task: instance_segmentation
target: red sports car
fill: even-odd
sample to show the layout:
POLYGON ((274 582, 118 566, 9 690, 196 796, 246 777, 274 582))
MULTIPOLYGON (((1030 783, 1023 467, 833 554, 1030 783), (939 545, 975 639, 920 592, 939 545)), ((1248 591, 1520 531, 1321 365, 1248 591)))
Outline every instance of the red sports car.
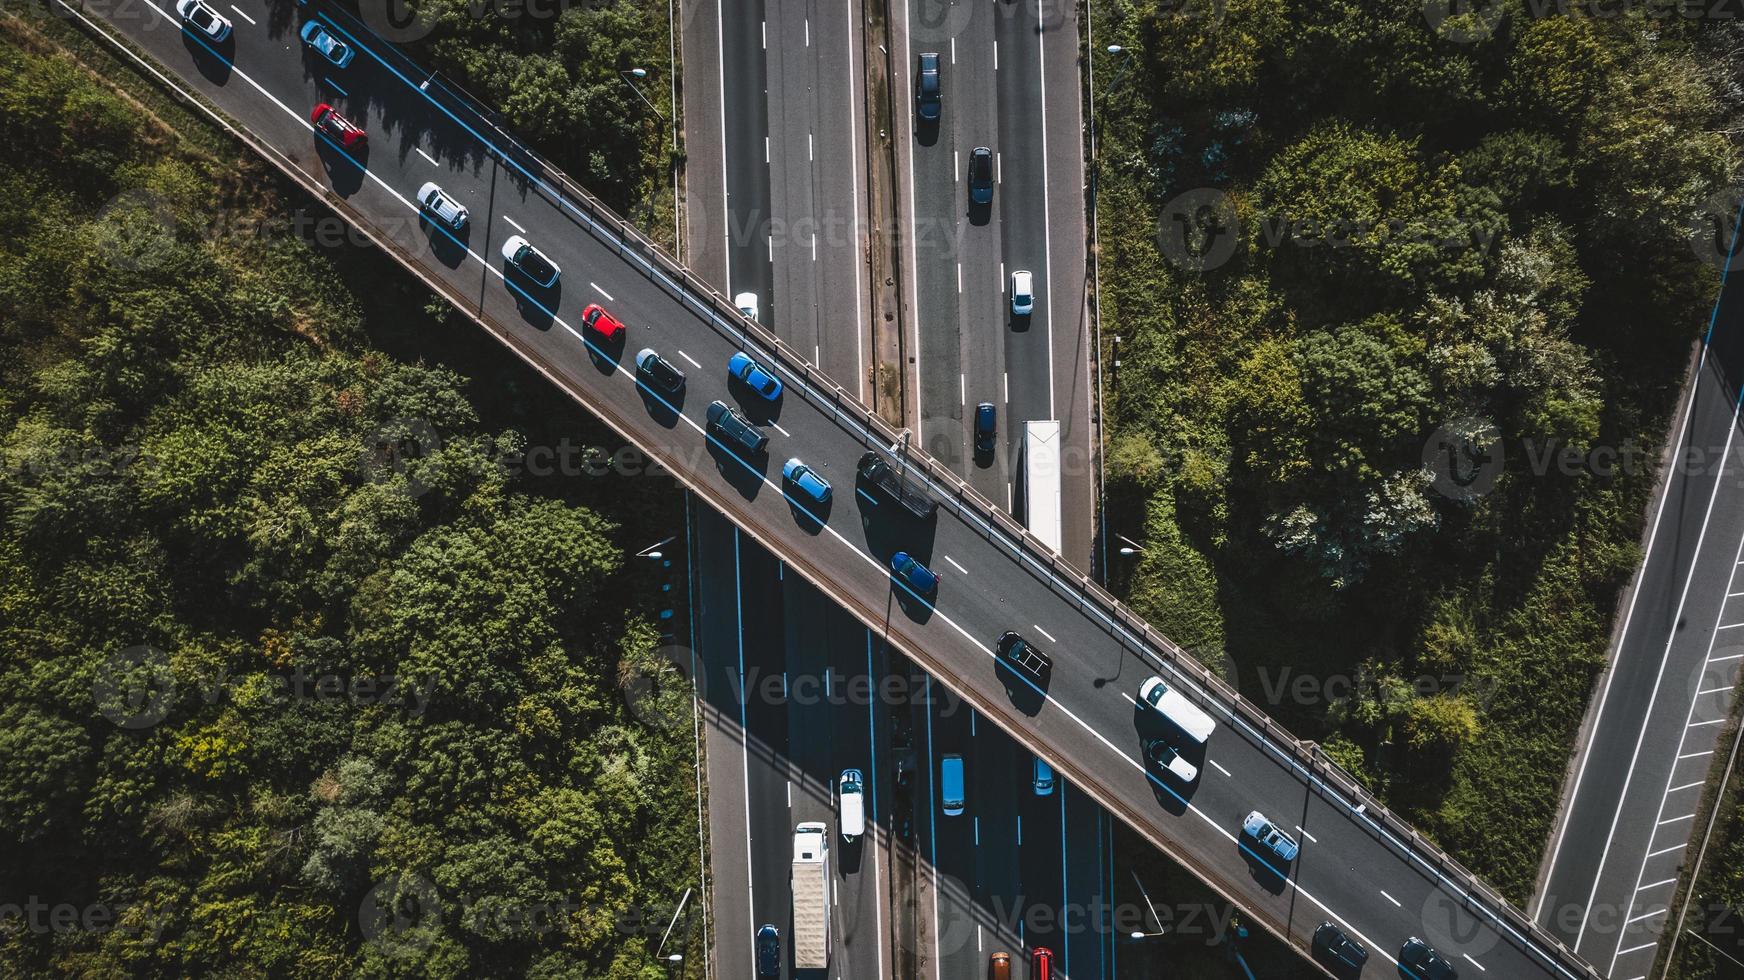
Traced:
POLYGON ((330 138, 342 148, 351 149, 366 144, 367 134, 359 127, 345 118, 333 107, 327 103, 320 103, 315 106, 311 113, 311 121, 317 132, 330 138))
POLYGON ((607 341, 616 341, 624 334, 625 325, 598 304, 590 304, 583 310, 583 322, 585 327, 607 341))

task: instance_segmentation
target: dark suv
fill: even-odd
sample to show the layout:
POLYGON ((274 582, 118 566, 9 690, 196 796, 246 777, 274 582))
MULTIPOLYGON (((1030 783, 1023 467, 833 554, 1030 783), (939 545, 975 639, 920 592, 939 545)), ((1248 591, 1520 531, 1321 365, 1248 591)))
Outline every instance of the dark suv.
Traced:
POLYGON ((1414 936, 1409 938, 1400 950, 1399 962, 1411 975, 1419 980, 1457 980, 1457 973, 1450 963, 1436 950, 1422 939, 1414 936))
POLYGON ((774 924, 765 924, 757 932, 756 937, 758 977, 778 977, 780 973, 781 938, 779 929, 774 924))
POLYGON ((1329 962, 1338 970, 1353 973, 1361 970, 1370 955, 1365 947, 1353 940, 1335 924, 1328 921, 1322 923, 1314 932, 1312 946, 1317 957, 1329 962))
POLYGON ((733 446, 750 454, 760 453, 767 444, 768 436, 723 402, 718 401, 711 402, 706 411, 707 427, 733 446))
POLYGON ((919 118, 926 123, 936 123, 940 116, 942 97, 940 67, 940 56, 935 51, 919 54, 919 67, 915 85, 916 111, 919 118))
POLYGON ((968 171, 968 181, 971 204, 984 205, 991 203, 994 189, 994 171, 992 151, 987 147, 977 147, 972 151, 968 171))
POLYGON ((1028 676, 1038 684, 1043 683, 1052 666, 1050 657, 1042 651, 1032 646, 1015 631, 1007 631, 1001 635, 997 643, 996 650, 1001 660, 1018 672, 1028 676))
POLYGON ((932 518, 936 512, 937 504, 923 493, 900 480, 888 462, 877 451, 867 451, 860 459, 857 467, 858 475, 863 481, 882 492, 884 496, 902 505, 905 510, 918 519, 925 520, 932 518))

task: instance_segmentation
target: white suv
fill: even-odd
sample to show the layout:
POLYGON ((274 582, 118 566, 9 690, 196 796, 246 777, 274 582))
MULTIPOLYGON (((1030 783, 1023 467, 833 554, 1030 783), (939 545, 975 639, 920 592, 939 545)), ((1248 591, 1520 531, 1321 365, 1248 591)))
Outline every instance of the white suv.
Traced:
POLYGON ((417 200, 434 218, 452 230, 458 232, 465 227, 469 219, 469 212, 448 195, 434 182, 425 182, 417 193, 417 200))

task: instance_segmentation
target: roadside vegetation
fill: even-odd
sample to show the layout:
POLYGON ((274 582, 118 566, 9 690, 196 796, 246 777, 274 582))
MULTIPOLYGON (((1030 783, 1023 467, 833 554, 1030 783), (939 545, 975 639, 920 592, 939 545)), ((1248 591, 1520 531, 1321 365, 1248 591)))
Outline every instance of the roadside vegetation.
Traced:
POLYGON ((1384 799, 1517 902, 1529 896, 1580 719, 1604 655, 1619 592, 1639 558, 1638 538, 1676 393, 1718 287, 1717 228, 1730 228, 1739 168, 1736 27, 1646 14, 1644 6, 1546 12, 1507 0, 1445 21, 1417 0, 1311 3, 1294 0, 1190 0, 1158 7, 1120 1, 1095 4, 1102 325, 1107 348, 1108 526, 1143 545, 1133 556, 1109 555, 1114 584, 1150 620, 1232 678, 1247 696, 1376 789, 1384 799))
MULTIPOLYGON (((598 453, 555 464, 534 449, 618 442, 296 189, 141 82, 124 95, 102 79, 135 76, 82 47, 86 68, 9 21, 0 48, 0 123, 13 136, 0 172, 0 618, 0 903, 23 912, 0 929, 0 976, 580 977, 648 980, 670 976, 652 954, 685 889, 699 880, 693 731, 685 686, 661 684, 660 570, 628 554, 682 527, 682 498, 665 475, 603 476, 598 453)), ((701 942, 685 916, 665 950, 697 963, 701 942)))

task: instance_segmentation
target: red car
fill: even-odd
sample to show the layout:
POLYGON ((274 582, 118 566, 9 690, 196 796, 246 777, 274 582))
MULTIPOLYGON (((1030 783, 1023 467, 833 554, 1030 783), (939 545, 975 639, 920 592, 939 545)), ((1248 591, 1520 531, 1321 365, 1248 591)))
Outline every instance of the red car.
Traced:
POLYGON ((312 110, 310 118, 317 132, 330 138, 342 148, 350 149, 364 145, 367 141, 367 134, 360 128, 345 118, 328 103, 319 103, 312 110))
POLYGON ((1032 956, 1032 980, 1051 980, 1053 954, 1049 948, 1039 947, 1034 950, 1032 956))
POLYGON ((590 304, 583 310, 583 322, 585 327, 607 341, 615 342, 624 335, 625 325, 597 304, 590 304))

